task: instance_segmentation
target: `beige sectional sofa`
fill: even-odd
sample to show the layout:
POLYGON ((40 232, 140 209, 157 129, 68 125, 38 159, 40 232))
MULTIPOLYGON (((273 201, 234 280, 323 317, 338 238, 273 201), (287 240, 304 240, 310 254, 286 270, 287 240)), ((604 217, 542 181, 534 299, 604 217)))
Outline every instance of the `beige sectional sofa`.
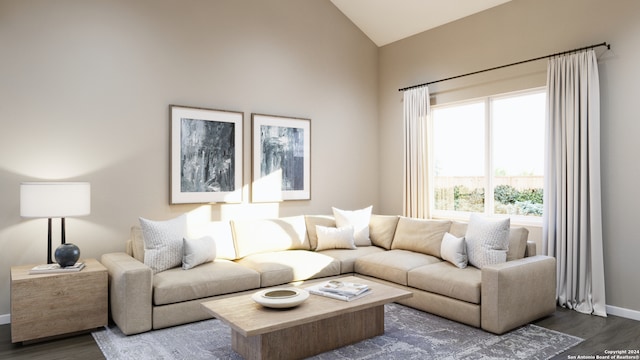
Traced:
POLYGON ((213 222, 189 229, 189 237, 209 235, 215 239, 216 259, 187 270, 177 267, 156 273, 144 263, 144 242, 141 228, 133 227, 126 252, 105 254, 100 259, 109 272, 111 317, 125 335, 211 318, 199 304, 221 296, 299 281, 352 274, 413 291, 413 297, 400 303, 495 333, 500 334, 555 312, 555 258, 535 254, 535 244, 527 241, 528 231, 524 228, 509 228, 509 246, 506 262, 477 268, 470 265, 462 269, 441 258, 440 249, 445 231, 462 238, 466 232, 466 224, 452 221, 412 219, 398 216, 372 215, 369 224, 369 243, 362 243, 354 249, 330 249, 319 251, 316 225, 332 228, 336 226, 334 217, 309 215, 272 219, 213 222))

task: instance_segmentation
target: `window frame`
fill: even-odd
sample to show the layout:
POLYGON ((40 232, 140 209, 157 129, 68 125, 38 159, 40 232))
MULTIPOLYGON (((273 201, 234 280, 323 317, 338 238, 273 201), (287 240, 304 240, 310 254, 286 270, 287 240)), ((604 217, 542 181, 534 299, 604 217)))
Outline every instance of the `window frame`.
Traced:
POLYGON ((493 110, 492 101, 526 95, 546 93, 546 88, 544 86, 490 95, 436 105, 431 105, 431 113, 435 110, 451 107, 462 106, 475 103, 484 103, 484 141, 485 145, 484 152, 484 175, 485 179, 484 184, 485 188, 484 199, 484 210, 482 213, 453 210, 441 210, 435 209, 435 175, 434 166, 435 166, 433 145, 434 127, 433 117, 429 115, 429 122, 428 126, 429 132, 428 138, 429 166, 429 196, 432 201, 429 201, 430 211, 434 219, 443 219, 468 220, 472 213, 479 214, 492 218, 511 218, 512 224, 539 226, 542 225, 543 216, 530 216, 503 214, 495 214, 495 188, 494 159, 493 152, 494 146, 493 141, 494 137, 493 130, 493 110))

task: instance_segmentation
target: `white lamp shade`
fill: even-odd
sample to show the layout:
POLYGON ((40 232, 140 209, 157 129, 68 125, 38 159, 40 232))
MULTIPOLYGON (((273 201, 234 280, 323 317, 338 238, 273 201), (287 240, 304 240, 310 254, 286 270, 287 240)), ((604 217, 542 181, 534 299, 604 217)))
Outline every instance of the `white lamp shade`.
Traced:
POLYGON ((72 216, 81 216, 90 214, 90 183, 86 182, 22 182, 20 188, 20 214, 22 217, 37 218, 62 218, 72 216))

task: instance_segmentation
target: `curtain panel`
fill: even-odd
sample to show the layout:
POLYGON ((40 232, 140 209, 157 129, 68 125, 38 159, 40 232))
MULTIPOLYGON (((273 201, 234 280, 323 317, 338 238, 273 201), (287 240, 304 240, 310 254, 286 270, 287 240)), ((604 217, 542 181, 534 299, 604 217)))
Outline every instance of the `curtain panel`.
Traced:
POLYGON ((427 130, 430 108, 428 87, 424 86, 404 91, 404 123, 403 127, 404 133, 404 168, 403 207, 404 217, 429 218, 429 192, 428 169, 429 165, 428 156, 427 130))
POLYGON ((547 72, 547 110, 543 234, 543 252, 557 258, 557 296, 559 305, 583 313, 606 316, 601 209, 600 154, 600 112, 599 79, 596 56, 593 50, 548 59, 547 72))

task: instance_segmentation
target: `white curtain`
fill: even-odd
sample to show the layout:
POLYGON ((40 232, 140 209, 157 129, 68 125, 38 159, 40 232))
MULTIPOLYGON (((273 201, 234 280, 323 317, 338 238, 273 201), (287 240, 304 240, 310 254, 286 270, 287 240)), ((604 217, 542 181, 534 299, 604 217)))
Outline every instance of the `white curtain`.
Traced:
POLYGON ((583 313, 606 316, 601 210, 600 149, 600 117, 599 80, 596 55, 593 50, 549 59, 547 73, 547 88, 546 165, 544 195, 543 252, 557 258, 557 295, 559 305, 583 313))
POLYGON ((427 132, 429 109, 429 92, 428 87, 424 86, 404 91, 404 185, 403 189, 404 203, 404 215, 409 217, 424 218, 429 218, 428 190, 428 171, 427 132))

